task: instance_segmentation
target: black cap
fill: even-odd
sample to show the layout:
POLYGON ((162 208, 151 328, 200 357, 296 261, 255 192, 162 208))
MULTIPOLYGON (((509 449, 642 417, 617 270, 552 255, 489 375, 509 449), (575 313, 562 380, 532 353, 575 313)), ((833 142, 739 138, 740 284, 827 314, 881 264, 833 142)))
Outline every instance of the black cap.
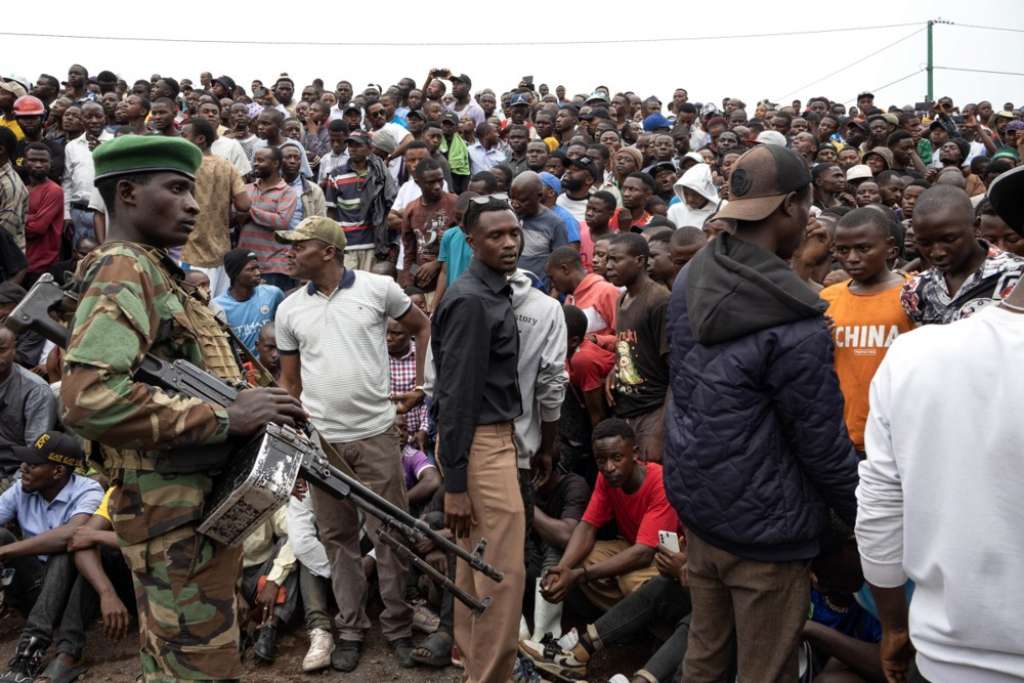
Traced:
POLYGON ((371 137, 366 131, 360 130, 350 131, 347 141, 348 144, 354 143, 366 146, 371 145, 371 137))
POLYGON ((594 182, 602 180, 604 176, 599 167, 589 156, 583 156, 569 161, 569 166, 583 169, 589 172, 594 182))
POLYGON ((30 447, 14 447, 12 451, 15 458, 29 465, 38 465, 50 463, 64 465, 68 467, 76 467, 82 464, 85 458, 84 453, 78 441, 69 435, 54 431, 44 432, 30 447))
POLYGON ((442 117, 442 121, 447 121, 452 123, 457 126, 459 123, 459 116, 454 112, 449 111, 444 113, 442 117))
POLYGON ((993 208, 1000 217, 1018 234, 1024 236, 1024 192, 1024 166, 1019 166, 999 175, 990 185, 988 195, 993 208))
POLYGON ((644 171, 654 177, 661 171, 670 171, 674 174, 677 174, 678 172, 674 164, 670 161, 663 161, 654 164, 644 171))
POLYGON ((472 80, 468 75, 464 74, 454 75, 450 76, 449 80, 455 82, 464 82, 467 86, 472 87, 472 80))
POLYGON ((415 117, 425 121, 426 117, 422 111, 418 109, 410 109, 406 115, 406 119, 415 117))

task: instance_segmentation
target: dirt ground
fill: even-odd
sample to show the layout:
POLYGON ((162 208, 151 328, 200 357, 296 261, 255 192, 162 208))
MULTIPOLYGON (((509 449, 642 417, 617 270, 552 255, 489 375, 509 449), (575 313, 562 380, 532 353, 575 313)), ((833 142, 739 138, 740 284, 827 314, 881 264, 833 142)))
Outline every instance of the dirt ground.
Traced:
MULTIPOLYGON (((462 670, 451 666, 444 669, 425 668, 403 669, 399 667, 376 626, 369 634, 358 670, 346 675, 330 669, 311 674, 301 673, 301 661, 308 647, 308 639, 299 619, 278 637, 278 660, 271 666, 257 664, 249 654, 244 659, 245 672, 242 680, 253 683, 293 683, 303 681, 348 681, 354 683, 460 683, 462 670)), ((115 641, 106 638, 97 624, 89 630, 86 651, 86 663, 89 669, 81 681, 107 681, 111 683, 133 683, 139 671, 136 642, 133 638, 115 641)), ((602 683, 615 673, 629 674, 641 667, 643 663, 656 649, 657 643, 652 637, 647 637, 636 643, 599 653, 591 665, 591 683, 602 683)), ((0 622, 0 662, 4 667, 13 655, 24 621, 17 613, 9 614, 0 622)), ((371 606, 371 615, 379 610, 379 606, 371 606)))

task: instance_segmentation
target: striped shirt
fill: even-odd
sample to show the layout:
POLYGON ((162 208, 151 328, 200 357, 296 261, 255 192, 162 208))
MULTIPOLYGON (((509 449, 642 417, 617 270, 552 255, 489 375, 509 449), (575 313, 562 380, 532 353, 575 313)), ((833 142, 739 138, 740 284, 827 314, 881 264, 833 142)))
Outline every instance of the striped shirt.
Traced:
POLYGON ((361 249, 374 247, 374 231, 364 224, 362 206, 364 189, 368 176, 368 170, 354 172, 348 163, 344 163, 333 170, 327 177, 325 183, 325 192, 327 204, 334 207, 335 218, 346 232, 347 247, 361 249))
POLYGON ((241 231, 238 246, 256 253, 261 270, 266 273, 287 273, 287 255, 289 247, 276 242, 274 238, 274 231, 288 229, 290 221, 296 209, 297 199, 293 190, 282 178, 276 185, 261 191, 258 182, 247 185, 246 189, 252 204, 250 212, 251 220, 244 225, 241 231))
POLYGON ((29 203, 29 192, 9 161, 0 168, 0 228, 5 230, 11 235, 18 247, 24 251, 26 247, 25 228, 25 221, 29 203))

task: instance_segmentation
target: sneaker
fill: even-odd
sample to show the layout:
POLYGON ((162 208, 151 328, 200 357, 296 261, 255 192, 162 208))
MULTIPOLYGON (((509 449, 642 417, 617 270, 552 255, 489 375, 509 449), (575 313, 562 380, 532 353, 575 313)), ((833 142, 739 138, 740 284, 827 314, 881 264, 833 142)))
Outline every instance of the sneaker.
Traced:
POLYGON ((331 667, 339 671, 346 672, 352 672, 358 665, 361 656, 362 642, 356 641, 342 640, 337 646, 331 656, 331 667))
POLYGON ((15 655, 9 662, 9 669, 0 676, 0 683, 32 683, 40 671, 43 653, 39 651, 34 651, 23 648, 19 648, 15 655))
POLYGON ((331 656, 335 649, 335 645, 331 634, 327 629, 315 628, 309 632, 310 646, 302 662, 302 670, 307 673, 317 671, 329 667, 331 663, 331 656))
POLYGON ((585 652, 582 647, 576 647, 572 649, 563 649, 554 638, 547 637, 541 642, 529 640, 519 642, 519 652, 531 660, 537 670, 561 680, 575 683, 586 679, 587 662, 589 658, 585 658, 585 652))
POLYGON ((514 667, 511 678, 514 683, 541 683, 542 679, 534 666, 532 661, 520 653, 517 653, 514 667))
POLYGON ((414 646, 411 638, 399 638, 388 643, 389 646, 393 651, 401 668, 412 668, 416 666, 416 662, 412 657, 414 646))
POLYGON ((622 674, 616 674, 608 680, 608 683, 629 683, 631 680, 622 674))

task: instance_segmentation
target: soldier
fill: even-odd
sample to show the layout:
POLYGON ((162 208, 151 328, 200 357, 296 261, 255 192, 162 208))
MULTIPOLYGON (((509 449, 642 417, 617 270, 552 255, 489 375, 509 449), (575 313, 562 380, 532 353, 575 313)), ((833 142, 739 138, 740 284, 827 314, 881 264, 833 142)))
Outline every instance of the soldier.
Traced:
POLYGON ((226 455, 228 437, 253 434, 267 422, 290 424, 304 416, 299 403, 280 388, 247 389, 227 408, 167 392, 134 380, 132 373, 147 352, 168 360, 185 359, 228 381, 242 377, 225 332, 165 250, 185 245, 199 211, 194 195, 194 175, 203 158, 197 147, 182 139, 162 136, 125 136, 100 146, 95 153, 96 185, 109 210, 108 240, 82 261, 80 298, 66 355, 62 387, 65 422, 83 436, 105 445, 105 464, 118 488, 110 503, 113 525, 132 573, 140 614, 141 666, 145 682, 239 679, 241 671, 235 589, 240 569, 240 547, 225 547, 198 533, 206 495, 212 490, 211 462, 202 460, 196 447, 222 444, 226 455))

